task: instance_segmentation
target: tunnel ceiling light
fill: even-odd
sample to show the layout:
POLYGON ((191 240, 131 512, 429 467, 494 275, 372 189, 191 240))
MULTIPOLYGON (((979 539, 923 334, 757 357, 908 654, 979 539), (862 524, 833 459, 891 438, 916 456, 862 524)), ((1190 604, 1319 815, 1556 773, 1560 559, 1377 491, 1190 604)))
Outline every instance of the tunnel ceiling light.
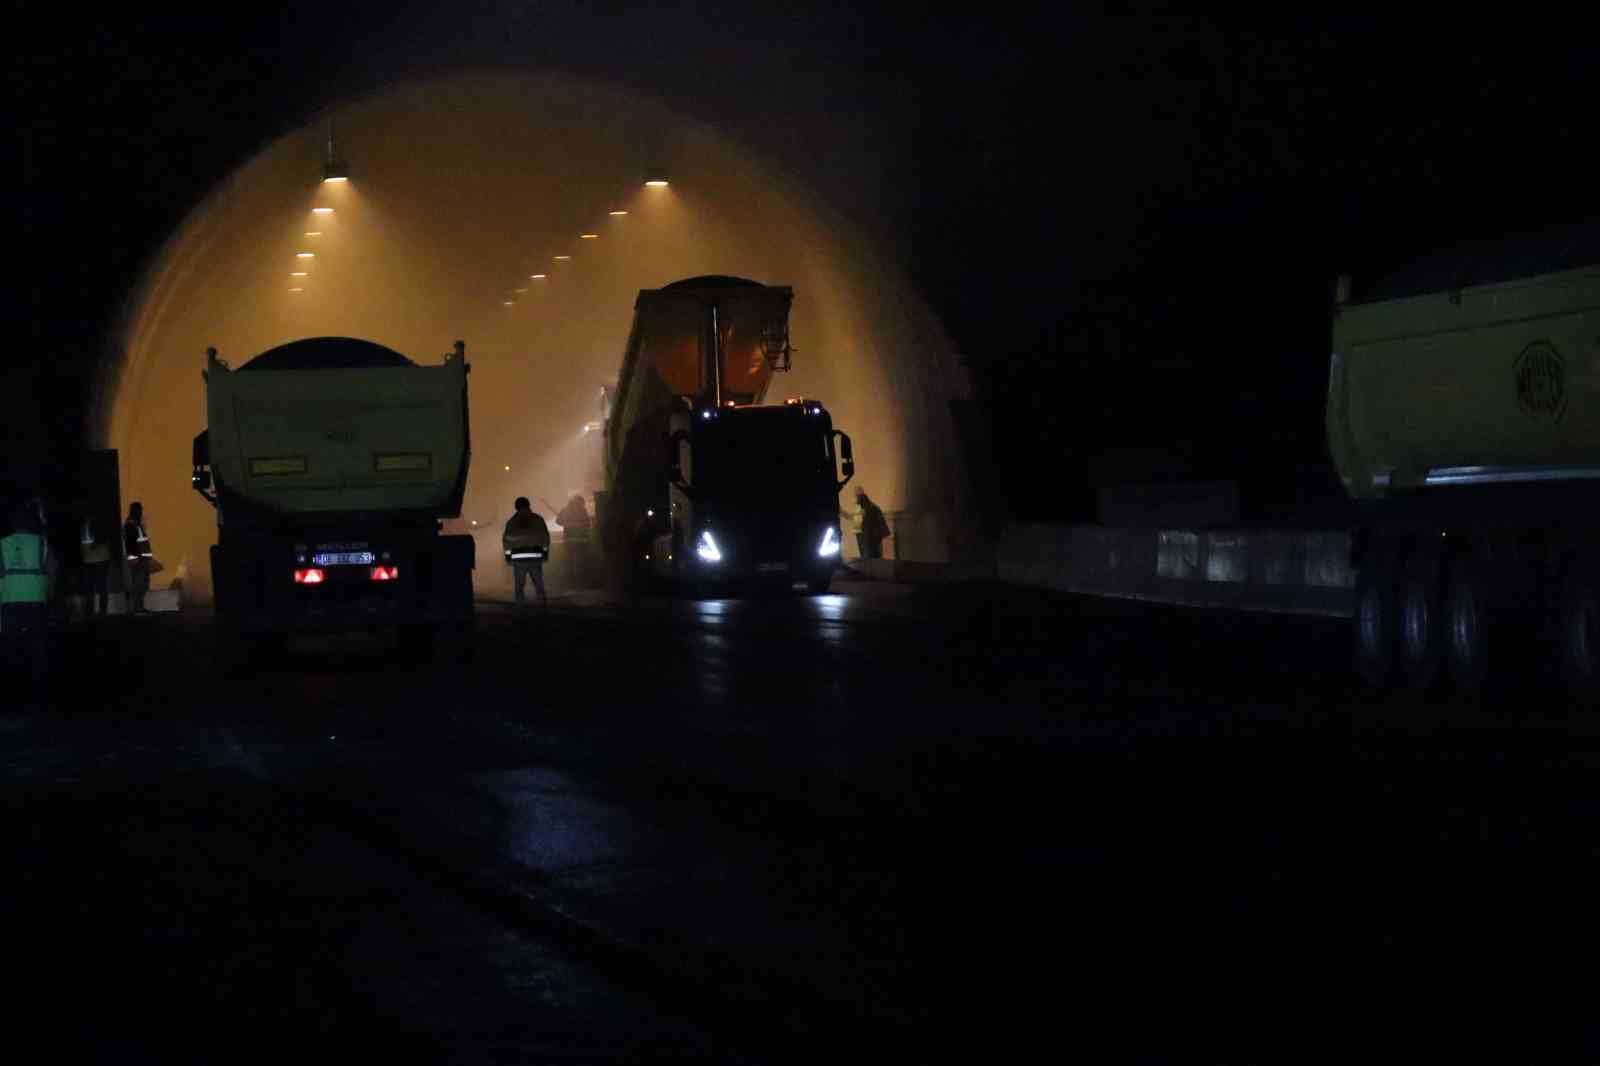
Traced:
POLYGON ((344 174, 328 174, 323 178, 324 183, 335 183, 348 181, 348 176, 344 174))
POLYGON ((319 237, 322 235, 322 231, 305 231, 303 236, 310 237, 319 237))
POLYGON ((305 259, 314 258, 316 253, 305 251, 297 252, 297 258, 305 259))
POLYGON ((505 471, 508 472, 512 469, 509 465, 507 465, 503 467, 505 471))
POLYGON ((557 255, 552 258, 558 261, 565 261, 571 259, 571 255, 557 255))
POLYGON ((308 272, 304 271, 296 271, 291 273, 290 277, 304 277, 308 276, 308 272))
POLYGON ((304 291, 303 287, 291 287, 288 291, 292 293, 300 293, 304 291))
POLYGON ((525 293, 529 291, 527 287, 523 287, 514 289, 514 293, 520 294, 525 293))
POLYGON ((312 209, 312 213, 316 214, 325 215, 333 214, 335 210, 331 207, 316 207, 312 209))
POLYGON ((625 210, 614 210, 609 212, 609 215, 613 217, 625 216, 629 213, 625 210))
POLYGON ((658 170, 651 170, 646 173, 646 179, 644 184, 649 187, 666 187, 669 183, 664 171, 658 170))
POLYGON ((580 235, 580 239, 598 239, 598 233, 584 233, 580 235))
POLYGON ((503 301, 503 306, 513 306, 515 301, 508 299, 503 301))
POLYGON ((546 275, 542 273, 538 273, 530 275, 530 279, 541 280, 546 278, 546 275))

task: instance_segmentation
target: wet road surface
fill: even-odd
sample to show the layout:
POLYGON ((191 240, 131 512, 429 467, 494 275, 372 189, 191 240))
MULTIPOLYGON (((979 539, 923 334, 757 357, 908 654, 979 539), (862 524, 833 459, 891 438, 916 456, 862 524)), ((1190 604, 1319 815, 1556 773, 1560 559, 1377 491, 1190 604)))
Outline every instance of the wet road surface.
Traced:
POLYGON ((253 1050, 358 1045, 382 1059, 424 1062, 947 1060, 1254 1061, 1493 1052, 1526 1061, 1592 1061, 1600 724, 1541 690, 1500 690, 1481 702, 1368 693, 1348 677, 1349 637, 1340 621, 1200 612, 987 587, 886 586, 840 581, 832 597, 620 602, 569 597, 541 614, 483 605, 472 660, 413 661, 366 637, 297 642, 244 677, 217 672, 205 615, 166 616, 65 631, 55 717, 2 720, 7 903, 30 981, 19 1018, 67 1017, 42 1031, 83 1058, 219 1061, 253 1050))

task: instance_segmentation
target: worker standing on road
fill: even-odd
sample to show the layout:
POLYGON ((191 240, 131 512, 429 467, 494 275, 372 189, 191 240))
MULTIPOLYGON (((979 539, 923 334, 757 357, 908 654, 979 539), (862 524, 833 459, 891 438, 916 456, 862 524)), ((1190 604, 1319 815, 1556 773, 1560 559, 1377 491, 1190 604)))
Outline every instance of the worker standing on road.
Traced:
POLYGON ((28 707, 41 712, 47 705, 48 645, 48 608, 51 561, 48 546, 36 507, 25 504, 17 507, 13 515, 13 532, 0 540, 0 636, 15 654, 25 662, 30 680, 28 707))
POLYGON ((514 502, 515 513, 507 522, 503 535, 503 548, 507 561, 513 566, 515 603, 519 606, 525 605, 524 582, 531 577, 541 607, 548 605, 543 573, 544 560, 548 554, 551 540, 547 524, 542 516, 532 510, 530 502, 526 497, 519 497, 514 502))
POLYGON ((586 540, 590 532, 590 520, 582 495, 574 493, 556 517, 557 523, 562 526, 565 540, 586 540))
POLYGON ((92 616, 104 616, 107 612, 108 604, 111 546, 99 522, 92 517, 85 517, 80 528, 80 549, 83 567, 83 591, 85 598, 85 611, 92 616))
POLYGON ((129 613, 135 615, 149 614, 144 602, 149 587, 153 554, 150 541, 144 527, 142 503, 137 501, 131 503, 128 517, 123 527, 123 542, 129 577, 129 613))
POLYGON ((855 490, 856 508, 848 514, 841 513, 849 522, 857 540, 859 554, 862 559, 882 559, 882 541, 892 535, 882 509, 868 497, 863 488, 859 486, 855 490))

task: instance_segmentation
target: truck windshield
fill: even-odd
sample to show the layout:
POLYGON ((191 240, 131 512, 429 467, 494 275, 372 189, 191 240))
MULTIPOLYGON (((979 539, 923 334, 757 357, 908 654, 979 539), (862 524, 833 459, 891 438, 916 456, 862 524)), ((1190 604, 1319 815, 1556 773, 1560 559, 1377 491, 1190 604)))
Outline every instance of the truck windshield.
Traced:
POLYGON ((723 416, 713 424, 697 427, 693 455, 693 479, 698 489, 715 494, 736 493, 758 496, 814 491, 818 485, 833 486, 835 476, 831 436, 825 417, 796 416, 788 412, 723 416))

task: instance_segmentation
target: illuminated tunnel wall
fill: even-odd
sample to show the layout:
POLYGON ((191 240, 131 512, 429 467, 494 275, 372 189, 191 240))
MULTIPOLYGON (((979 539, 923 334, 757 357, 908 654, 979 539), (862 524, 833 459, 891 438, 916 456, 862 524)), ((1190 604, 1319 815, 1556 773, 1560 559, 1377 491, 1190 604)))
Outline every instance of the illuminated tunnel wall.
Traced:
POLYGON ((599 389, 616 379, 637 291, 699 274, 730 274, 794 287, 794 370, 777 378, 768 399, 800 394, 821 398, 855 443, 859 484, 889 511, 908 513, 895 544, 904 557, 942 559, 970 522, 969 490, 949 406, 969 389, 952 344, 891 263, 797 184, 703 124, 607 89, 544 78, 495 74, 435 79, 351 103, 267 147, 194 211, 160 255, 128 307, 117 363, 100 388, 100 435, 120 453, 123 501, 143 500, 158 555, 199 601, 209 597, 208 547, 215 542, 215 512, 189 488, 191 442, 205 420, 201 370, 207 345, 236 367, 267 348, 306 336, 351 335, 379 342, 422 362, 436 362, 458 337, 468 346, 474 460, 460 529, 480 523, 479 591, 504 586, 496 533, 516 495, 529 495, 548 516, 572 492, 600 488, 600 441, 581 427, 599 416, 599 389), (352 180, 330 185, 320 181, 330 117, 352 180), (671 178, 666 189, 643 186, 653 168, 671 178))

